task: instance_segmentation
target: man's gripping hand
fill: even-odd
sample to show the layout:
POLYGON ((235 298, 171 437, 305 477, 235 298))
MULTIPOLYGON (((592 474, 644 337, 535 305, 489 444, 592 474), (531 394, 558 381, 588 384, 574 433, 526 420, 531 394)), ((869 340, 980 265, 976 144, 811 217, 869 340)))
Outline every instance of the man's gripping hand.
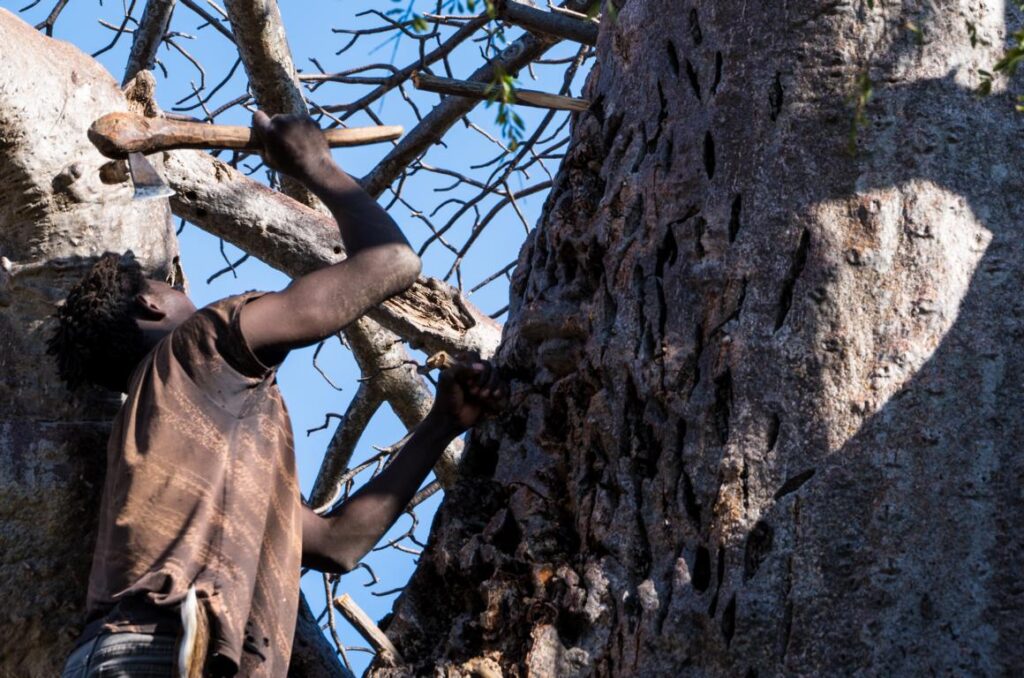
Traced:
POLYGON ((272 118, 261 111, 253 113, 252 126, 263 147, 262 154, 267 165, 273 169, 300 180, 306 180, 316 177, 333 164, 329 147, 319 126, 308 116, 290 115, 276 115, 272 118))
POLYGON ((454 435, 460 434, 477 423, 483 415, 497 413, 507 404, 508 386, 491 363, 472 353, 458 355, 454 360, 454 364, 441 372, 434 404, 428 418, 454 435))

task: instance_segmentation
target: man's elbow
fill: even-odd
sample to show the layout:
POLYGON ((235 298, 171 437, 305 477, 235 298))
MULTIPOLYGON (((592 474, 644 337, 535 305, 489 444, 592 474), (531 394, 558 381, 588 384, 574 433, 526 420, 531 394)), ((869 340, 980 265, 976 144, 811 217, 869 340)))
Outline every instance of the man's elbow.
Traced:
POLYGON ((342 575, 350 572, 358 567, 360 561, 346 553, 338 554, 310 553, 304 552, 301 563, 302 567, 311 569, 325 573, 342 575))
POLYGON ((391 294, 398 294, 411 287, 417 280, 422 268, 422 263, 419 257, 407 244, 387 246, 387 251, 384 255, 386 259, 385 264, 389 273, 390 290, 391 294))

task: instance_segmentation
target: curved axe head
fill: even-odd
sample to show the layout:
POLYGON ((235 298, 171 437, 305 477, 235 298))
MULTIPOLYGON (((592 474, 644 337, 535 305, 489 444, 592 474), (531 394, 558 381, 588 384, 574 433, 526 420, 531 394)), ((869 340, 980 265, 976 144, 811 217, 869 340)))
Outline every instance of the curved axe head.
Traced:
POLYGON ((134 186, 134 200, 150 200, 170 197, 176 193, 169 187, 142 153, 134 152, 128 154, 129 169, 134 186))

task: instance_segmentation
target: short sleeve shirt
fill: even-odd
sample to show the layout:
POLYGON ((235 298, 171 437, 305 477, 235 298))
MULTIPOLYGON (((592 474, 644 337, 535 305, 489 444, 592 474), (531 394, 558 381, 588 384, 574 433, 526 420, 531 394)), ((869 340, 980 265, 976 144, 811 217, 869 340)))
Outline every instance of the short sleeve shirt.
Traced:
MULTIPOLYGON (((296 475, 291 424, 273 372, 256 358, 239 329, 239 313, 244 304, 259 294, 250 293, 221 300, 196 312, 155 347, 133 374, 126 400, 115 421, 107 451, 108 462, 96 550, 89 583, 87 610, 92 619, 108 614, 121 600, 142 598, 162 610, 175 610, 193 583, 211 621, 210 650, 237 664, 241 676, 277 678, 287 673, 298 602, 301 552, 301 502, 296 475)), ((110 619, 110 630, 131 630, 132 619, 110 619)))

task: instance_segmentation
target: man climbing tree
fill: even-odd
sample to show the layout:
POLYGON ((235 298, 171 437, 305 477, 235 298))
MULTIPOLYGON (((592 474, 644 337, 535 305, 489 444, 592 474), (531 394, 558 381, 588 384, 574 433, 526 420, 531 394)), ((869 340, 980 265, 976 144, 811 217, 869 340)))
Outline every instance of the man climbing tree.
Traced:
POLYGON ((233 296, 197 311, 183 291, 161 281, 147 280, 131 255, 106 254, 70 293, 49 346, 68 385, 92 383, 128 393, 108 444, 108 468, 87 604, 88 624, 66 666, 64 676, 136 675, 145 670, 177 670, 181 676, 283 676, 287 671, 299 592, 299 564, 336 574, 350 571, 398 517, 450 441, 503 400, 506 389, 488 363, 466 354, 442 375, 434 408, 385 471, 324 518, 301 503, 296 477, 290 421, 275 383, 275 371, 291 349, 311 345, 336 333, 377 304, 413 284, 421 265, 394 221, 332 159, 321 132, 310 118, 256 114, 253 121, 268 164, 300 181, 332 210, 348 255, 344 261, 299 278, 282 292, 233 296))

